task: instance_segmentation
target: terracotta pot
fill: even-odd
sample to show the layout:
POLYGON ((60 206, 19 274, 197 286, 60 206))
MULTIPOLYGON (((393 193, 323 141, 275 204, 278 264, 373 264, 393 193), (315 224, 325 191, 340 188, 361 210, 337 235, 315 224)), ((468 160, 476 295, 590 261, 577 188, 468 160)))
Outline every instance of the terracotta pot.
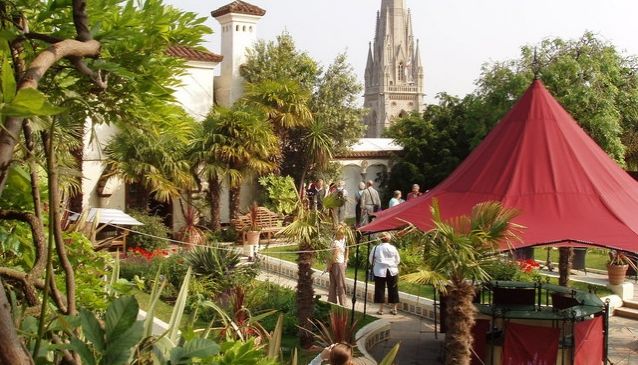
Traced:
POLYGON ((625 281, 626 273, 628 269, 629 265, 627 264, 621 265, 617 265, 611 264, 607 266, 609 285, 620 285, 625 281))
POLYGON ((244 255, 246 255, 251 261, 254 256, 255 252, 255 248, 259 244, 260 232, 261 231, 247 231, 246 234, 246 242, 245 242, 243 247, 244 255))
POLYGON ((254 245, 259 244, 260 232, 261 231, 247 231, 246 234, 246 244, 250 245, 254 245))

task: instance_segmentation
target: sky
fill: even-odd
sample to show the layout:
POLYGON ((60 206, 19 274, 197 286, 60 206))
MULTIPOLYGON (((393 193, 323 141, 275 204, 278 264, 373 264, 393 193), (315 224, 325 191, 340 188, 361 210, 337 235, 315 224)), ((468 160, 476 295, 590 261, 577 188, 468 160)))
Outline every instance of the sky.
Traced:
MULTIPOLYGON (((632 0, 405 0, 407 7, 411 9, 414 35, 420 42, 421 55, 424 67, 424 89, 426 102, 435 102, 435 95, 441 92, 462 96, 473 91, 475 80, 480 76, 481 66, 485 63, 518 58, 521 45, 535 44, 547 38, 559 37, 569 39, 579 38, 585 31, 591 31, 629 55, 638 55, 638 1, 632 0)), ((292 35, 298 47, 327 67, 339 53, 345 52, 362 84, 369 42, 373 40, 376 15, 382 0, 247 0, 268 11, 258 24, 258 38, 272 40, 285 30, 292 35)), ((220 52, 220 24, 210 16, 210 12, 232 1, 230 0, 165 0, 167 4, 208 17, 207 25, 214 29, 214 34, 207 37, 204 46, 216 53, 220 52)))

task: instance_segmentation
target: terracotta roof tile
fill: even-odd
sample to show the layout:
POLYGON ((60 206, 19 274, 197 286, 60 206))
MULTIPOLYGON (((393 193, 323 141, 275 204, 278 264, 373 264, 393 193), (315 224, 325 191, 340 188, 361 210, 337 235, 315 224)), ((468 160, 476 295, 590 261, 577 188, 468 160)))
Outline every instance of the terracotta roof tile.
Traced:
POLYGON ((215 18, 231 13, 235 13, 252 15, 261 16, 265 15, 266 11, 264 9, 240 0, 236 0, 211 12, 212 17, 215 18))
POLYGON ((220 62, 223 60, 223 56, 208 51, 196 49, 192 47, 179 45, 171 45, 167 50, 168 55, 181 58, 192 61, 215 62, 220 62))

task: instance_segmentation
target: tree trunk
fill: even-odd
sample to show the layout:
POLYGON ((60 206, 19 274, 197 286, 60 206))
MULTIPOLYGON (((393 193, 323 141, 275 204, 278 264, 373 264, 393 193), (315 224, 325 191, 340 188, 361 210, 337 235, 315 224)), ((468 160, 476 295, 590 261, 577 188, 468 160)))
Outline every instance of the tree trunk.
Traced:
POLYGON ((229 210, 231 219, 234 219, 238 217, 240 213, 239 209, 240 207, 240 201, 241 185, 237 183, 237 186, 231 186, 229 189, 229 210))
POLYGON ((25 365, 34 363, 30 355, 26 352, 16 331, 11 313, 11 308, 6 295, 2 282, 0 280, 0 365, 25 365))
POLYGON ((53 224, 53 233, 57 255, 61 266, 65 274, 65 278, 67 301, 67 315, 76 315, 75 281, 74 270, 67 256, 62 233, 60 207, 61 202, 58 181, 58 168, 55 157, 54 140, 53 128, 50 135, 48 132, 42 132, 42 137, 47 163, 47 169, 49 189, 49 201, 50 217, 49 224, 53 224))
POLYGON ((445 339, 445 347, 446 351, 445 362, 446 365, 469 365, 471 361, 472 335, 471 331, 475 321, 475 309, 472 303, 475 291, 474 287, 470 283, 463 280, 455 280, 449 289, 447 295, 448 300, 447 305, 447 331, 445 339))
MULTIPOLYGON (((296 299, 298 320, 298 324, 300 328, 298 333, 300 346, 303 348, 308 348, 312 345, 313 339, 311 332, 313 326, 310 321, 313 317, 314 307, 314 296, 313 281, 312 277, 313 273, 312 269, 313 253, 309 252, 298 253, 298 271, 297 294, 296 299)), ((306 245, 300 245, 300 251, 312 250, 306 245)))
POLYGON ((81 213, 83 209, 83 192, 82 188, 83 178, 83 157, 84 147, 83 138, 84 134, 82 129, 82 134, 78 141, 80 145, 76 148, 70 151, 77 165, 79 175, 73 178, 78 186, 79 188, 75 191, 72 194, 69 198, 69 210, 72 212, 81 213))
POLYGON ((221 194, 221 181, 216 177, 211 177, 208 181, 208 192, 210 208, 210 229, 213 231, 219 231, 221 228, 220 196, 221 194))
POLYGON ((568 286, 569 278, 572 266, 573 256, 574 252, 572 247, 559 247, 559 285, 566 287, 568 286))

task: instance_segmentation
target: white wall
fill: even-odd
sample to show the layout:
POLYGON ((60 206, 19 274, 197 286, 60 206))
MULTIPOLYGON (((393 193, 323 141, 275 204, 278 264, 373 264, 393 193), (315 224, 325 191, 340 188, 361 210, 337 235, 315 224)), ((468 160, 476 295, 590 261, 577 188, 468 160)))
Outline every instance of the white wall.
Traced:
POLYGON ((354 197, 355 193, 358 192, 358 188, 359 184, 362 180, 361 167, 353 164, 350 164, 343 167, 342 174, 342 178, 345 182, 349 197, 346 209, 346 217, 348 218, 356 216, 355 210, 356 204, 354 197))
POLYGON ((197 120, 200 121, 206 117, 213 106, 214 100, 214 70, 218 63, 188 61, 189 68, 185 74, 180 76, 182 86, 176 89, 173 95, 186 111, 197 120))

